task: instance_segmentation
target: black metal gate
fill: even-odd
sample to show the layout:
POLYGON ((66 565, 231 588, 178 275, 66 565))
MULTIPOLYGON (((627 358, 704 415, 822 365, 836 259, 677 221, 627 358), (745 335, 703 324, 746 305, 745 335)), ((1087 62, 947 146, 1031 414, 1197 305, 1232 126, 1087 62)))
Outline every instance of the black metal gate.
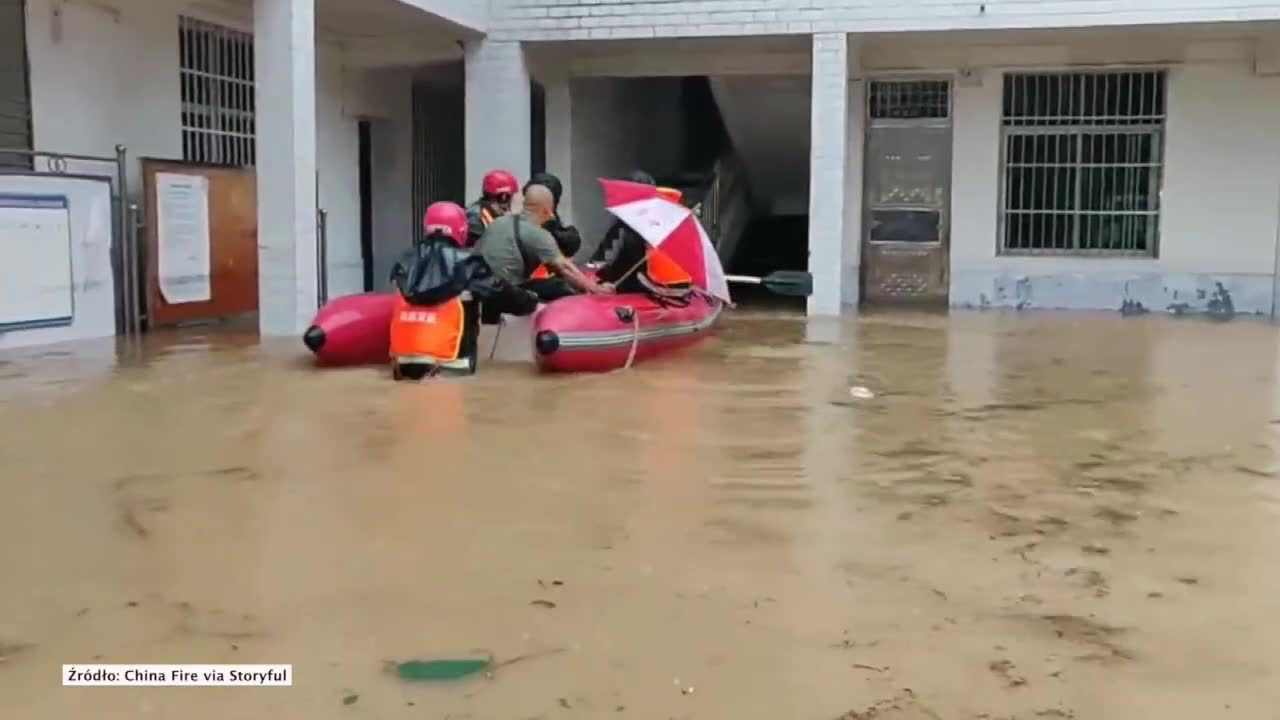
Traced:
POLYGON ((466 205, 467 201, 465 183, 465 120, 464 87, 460 81, 455 83, 451 79, 443 82, 417 82, 413 89, 413 136, 412 189, 413 227, 419 227, 427 205, 439 201, 451 201, 466 205))

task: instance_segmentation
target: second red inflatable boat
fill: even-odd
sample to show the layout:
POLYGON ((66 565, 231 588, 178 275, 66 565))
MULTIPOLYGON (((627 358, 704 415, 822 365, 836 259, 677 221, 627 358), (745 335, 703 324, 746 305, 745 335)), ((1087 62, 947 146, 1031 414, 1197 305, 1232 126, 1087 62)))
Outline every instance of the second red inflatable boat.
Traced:
POLYGON ((677 302, 636 294, 610 296, 573 296, 550 303, 535 316, 533 326, 535 361, 541 370, 552 372, 598 372, 618 369, 686 347, 700 340, 712 331, 723 307, 720 301, 698 294, 677 302))

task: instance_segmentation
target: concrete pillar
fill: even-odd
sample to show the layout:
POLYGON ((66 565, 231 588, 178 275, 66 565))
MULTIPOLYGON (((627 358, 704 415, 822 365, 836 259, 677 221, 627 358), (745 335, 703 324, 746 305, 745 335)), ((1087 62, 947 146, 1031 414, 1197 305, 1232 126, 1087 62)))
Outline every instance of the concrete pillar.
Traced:
POLYGON ((531 173, 531 93, 529 72, 523 47, 520 42, 479 39, 467 43, 465 47, 465 135, 466 191, 468 200, 478 195, 484 174, 493 169, 504 169, 514 174, 522 185, 531 173))
POLYGON ((545 78, 546 146, 547 171, 558 176, 564 188, 559 207, 559 214, 566 223, 574 224, 572 178, 573 147, 572 142, 572 101, 571 84, 567 74, 545 78))
POLYGON ((315 18, 314 0, 254 0, 256 100, 256 133, 259 266, 259 327, 262 335, 292 335, 302 332, 317 311, 317 206, 315 18))
POLYGON ((848 169, 847 140, 849 125, 849 99, 848 36, 844 33, 816 33, 812 39, 812 71, 809 265, 814 283, 813 293, 808 300, 808 314, 812 316, 839 315, 842 308, 845 261, 845 199, 848 169))

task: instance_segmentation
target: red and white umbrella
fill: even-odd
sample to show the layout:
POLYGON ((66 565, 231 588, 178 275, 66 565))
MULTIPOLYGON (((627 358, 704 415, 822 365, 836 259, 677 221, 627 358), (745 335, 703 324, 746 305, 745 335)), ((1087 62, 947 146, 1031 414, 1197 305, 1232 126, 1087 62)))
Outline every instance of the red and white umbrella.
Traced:
POLYGON ((656 186, 619 180, 599 179, 603 187, 605 208, 649 243, 683 268, 691 277, 693 285, 710 295, 726 302, 731 302, 727 280, 718 255, 706 232, 691 209, 661 196, 656 186))

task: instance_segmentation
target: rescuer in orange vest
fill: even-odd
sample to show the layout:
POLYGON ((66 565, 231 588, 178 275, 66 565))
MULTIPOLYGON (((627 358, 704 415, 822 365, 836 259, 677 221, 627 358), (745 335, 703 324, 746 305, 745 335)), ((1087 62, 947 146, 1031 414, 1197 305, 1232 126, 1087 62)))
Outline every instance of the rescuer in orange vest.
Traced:
POLYGON ((497 169, 486 174, 482 181, 482 196, 466 210, 468 222, 468 230, 465 248, 473 247, 488 225, 495 219, 510 212, 512 198, 519 189, 519 185, 515 176, 505 170, 497 169))
MULTIPOLYGON (((680 265, 655 248, 622 222, 618 220, 607 232, 595 256, 606 263, 597 274, 599 281, 615 283, 618 293, 643 293, 684 296, 691 286, 691 276, 680 265)), ((683 194, 675 188, 658 187, 658 194, 668 200, 680 204, 683 194)), ((634 171, 630 181, 642 184, 657 185, 652 177, 643 171, 634 171)))
POLYGON ((471 255, 462 249, 468 234, 468 214, 458 204, 438 201, 428 208, 424 217, 425 238, 414 248, 413 255, 417 262, 406 268, 401 262, 393 272, 393 279, 399 291, 390 327, 390 355, 394 377, 416 379, 442 372, 454 374, 472 374, 476 371, 479 324, 479 304, 467 290, 456 286, 456 279, 463 276, 455 269, 471 261, 471 255), (412 302, 419 294, 437 301, 426 304, 412 302))

